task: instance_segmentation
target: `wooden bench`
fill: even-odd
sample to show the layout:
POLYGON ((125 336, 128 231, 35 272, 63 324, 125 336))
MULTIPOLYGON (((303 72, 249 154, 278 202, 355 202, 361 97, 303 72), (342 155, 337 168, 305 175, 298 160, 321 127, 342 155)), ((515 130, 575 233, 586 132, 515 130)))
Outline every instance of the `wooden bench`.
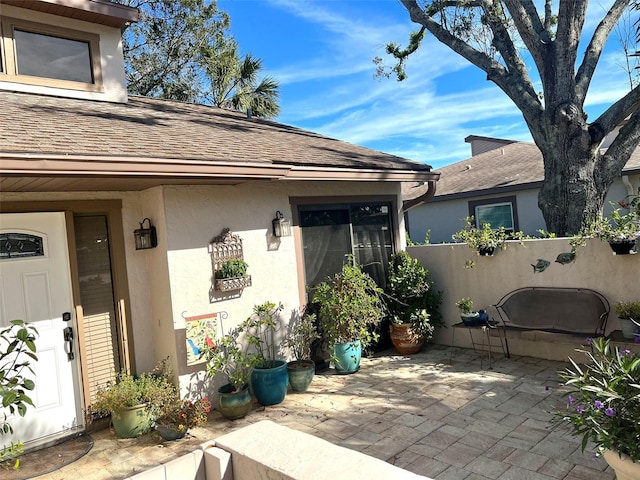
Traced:
POLYGON ((503 329, 508 357, 509 353, 507 334, 518 333, 523 339, 535 341, 567 341, 584 343, 587 337, 595 338, 604 336, 610 309, 609 301, 601 294, 593 290, 580 288, 540 287, 525 287, 513 291, 507 294, 496 304, 487 309, 491 320, 489 328, 503 329))

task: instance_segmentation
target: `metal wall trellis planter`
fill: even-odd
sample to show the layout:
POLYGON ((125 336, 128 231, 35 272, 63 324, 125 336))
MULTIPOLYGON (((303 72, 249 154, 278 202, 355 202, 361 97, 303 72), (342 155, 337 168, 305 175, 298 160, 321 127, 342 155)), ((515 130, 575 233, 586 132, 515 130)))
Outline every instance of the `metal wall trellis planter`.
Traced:
POLYGON ((251 275, 241 275, 229 277, 225 276, 221 276, 225 266, 234 263, 244 265, 245 271, 247 265, 244 263, 242 239, 237 235, 232 233, 228 227, 225 227, 219 236, 215 237, 209 245, 209 252, 211 256, 214 278, 214 289, 218 291, 232 291, 242 289, 251 285, 251 275))

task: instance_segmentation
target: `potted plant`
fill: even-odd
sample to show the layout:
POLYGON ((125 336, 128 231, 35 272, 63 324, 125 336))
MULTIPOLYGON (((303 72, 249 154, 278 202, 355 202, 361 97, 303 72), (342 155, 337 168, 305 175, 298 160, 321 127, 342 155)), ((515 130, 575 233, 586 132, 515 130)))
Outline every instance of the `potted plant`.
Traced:
POLYGON ((183 437, 191 427, 204 426, 207 422, 207 415, 211 409, 211 404, 207 398, 198 399, 194 401, 187 399, 180 399, 176 393, 175 399, 162 406, 159 417, 156 420, 156 426, 155 428, 164 440, 175 440, 183 437))
POLYGON ((613 253, 617 255, 635 253, 637 239, 640 238, 640 188, 638 193, 629 200, 631 201, 622 200, 616 204, 610 201, 610 205, 618 207, 611 212, 610 217, 600 217, 596 219, 571 239, 570 243, 575 249, 580 246, 584 246, 584 238, 596 238, 609 243, 613 253), (628 213, 621 213, 621 209, 626 209, 628 213))
POLYGON ((216 290, 225 291, 243 288, 251 285, 251 277, 246 274, 249 266, 242 258, 234 258, 222 262, 215 271, 214 277, 216 290))
POLYGON ((442 292, 436 291, 428 271, 417 259, 412 259, 407 252, 403 251, 392 256, 390 260, 390 266, 385 289, 387 313, 390 325, 390 333, 392 342, 397 351, 405 356, 416 353, 421 349, 425 341, 431 340, 435 328, 445 326, 438 308, 442 301, 442 292))
POLYGON ((618 479, 640 479, 640 390, 640 356, 628 350, 621 350, 611 345, 609 339, 599 338, 592 341, 590 350, 582 349, 576 350, 586 355, 588 363, 582 366, 570 359, 572 367, 558 373, 568 390, 566 407, 553 412, 553 423, 565 422, 571 429, 573 435, 582 436, 582 451, 591 440, 616 472, 618 479))
POLYGON ((507 246, 507 240, 522 240, 525 235, 521 232, 510 232, 502 226, 494 230, 489 223, 482 222, 480 228, 477 227, 473 216, 469 216, 464 219, 465 223, 464 227, 459 231, 451 235, 454 241, 467 243, 468 247, 476 250, 479 255, 486 256, 493 256, 498 249, 506 250, 507 246))
POLYGON ((640 339, 640 333, 637 332, 640 328, 640 301, 620 301, 615 304, 614 307, 616 313, 619 319, 623 336, 628 339, 640 339))
POLYGON ((219 374, 223 374, 225 383, 218 388, 218 409, 225 418, 232 420, 246 416, 252 408, 252 398, 249 389, 249 381, 255 357, 248 353, 247 344, 242 344, 238 341, 239 333, 238 329, 234 329, 218 338, 213 338, 213 345, 204 349, 202 356, 206 362, 206 372, 209 377, 214 377, 219 374))
POLYGON ((138 376, 134 376, 122 371, 114 381, 103 387, 98 389, 95 402, 90 406, 95 413, 111 414, 111 419, 116 435, 120 438, 132 438, 150 431, 153 420, 159 416, 163 405, 169 404, 176 397, 176 387, 169 379, 162 375, 151 373, 143 373, 138 376))
POLYGON ((269 300, 259 305, 254 306, 252 315, 241 324, 239 331, 245 333, 245 341, 255 349, 253 365, 255 365, 251 372, 250 383, 252 391, 259 403, 265 406, 280 404, 285 398, 288 386, 288 379, 287 366, 285 360, 277 359, 278 345, 276 335, 280 327, 280 313, 283 308, 282 304, 277 305, 269 300))
POLYGON ((485 311, 481 310, 477 311, 473 310, 473 300, 469 297, 465 297, 454 303, 459 310, 461 319, 464 324, 468 326, 476 326, 481 324, 487 321, 488 317, 485 311))
POLYGON ((318 305, 321 333, 328 342, 332 355, 332 359, 338 373, 355 373, 359 368, 362 351, 379 338, 377 330, 384 313, 382 290, 369 275, 359 267, 352 255, 348 255, 347 259, 340 272, 318 285, 311 300, 318 305))
POLYGON ((289 323, 287 335, 284 340, 284 346, 290 350, 294 359, 287 363, 287 367, 289 379, 289 383, 293 391, 306 391, 312 381, 315 371, 315 363, 311 358, 311 343, 319 337, 315 326, 316 320, 316 315, 309 313, 305 310, 302 315, 298 315, 289 323))

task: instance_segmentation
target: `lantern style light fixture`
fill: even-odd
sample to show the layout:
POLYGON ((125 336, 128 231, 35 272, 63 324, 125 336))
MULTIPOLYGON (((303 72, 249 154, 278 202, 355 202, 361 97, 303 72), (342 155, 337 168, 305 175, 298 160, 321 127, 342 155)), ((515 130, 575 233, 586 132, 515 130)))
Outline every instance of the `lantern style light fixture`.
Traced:
POLYGON ((283 214, 279 211, 276 211, 276 218, 272 219, 273 233, 274 237, 287 237, 291 235, 291 220, 284 218, 283 214))
POLYGON ((134 229, 135 245, 136 250, 156 248, 157 244, 157 234, 155 226, 151 225, 151 220, 148 218, 144 218, 140 223, 139 221, 140 228, 135 230, 134 229), (144 228, 144 223, 148 221, 148 228, 144 228))

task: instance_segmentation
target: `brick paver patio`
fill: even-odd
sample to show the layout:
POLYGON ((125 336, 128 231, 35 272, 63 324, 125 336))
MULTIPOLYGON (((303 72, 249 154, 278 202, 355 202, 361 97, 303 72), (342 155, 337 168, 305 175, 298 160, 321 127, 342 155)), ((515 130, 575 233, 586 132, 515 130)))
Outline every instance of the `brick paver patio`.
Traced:
POLYGON ((109 429, 92 433, 94 447, 86 456, 59 470, 36 478, 42 480, 81 479, 86 480, 119 479, 166 461, 195 448, 198 444, 259 420, 268 419, 384 460, 416 473, 439 480, 553 480, 613 480, 615 476, 604 460, 591 451, 581 452, 580 439, 572 437, 565 429, 550 424, 548 410, 563 403, 557 384, 556 372, 566 364, 527 357, 502 358, 495 360, 492 369, 470 350, 428 344, 418 355, 403 357, 390 350, 371 358, 363 359, 360 372, 352 375, 335 375, 332 370, 316 376, 308 393, 289 393, 282 404, 266 408, 258 406, 243 420, 227 421, 214 412, 206 428, 194 429, 185 439, 175 442, 164 442, 155 434, 129 440, 117 440, 109 429))

